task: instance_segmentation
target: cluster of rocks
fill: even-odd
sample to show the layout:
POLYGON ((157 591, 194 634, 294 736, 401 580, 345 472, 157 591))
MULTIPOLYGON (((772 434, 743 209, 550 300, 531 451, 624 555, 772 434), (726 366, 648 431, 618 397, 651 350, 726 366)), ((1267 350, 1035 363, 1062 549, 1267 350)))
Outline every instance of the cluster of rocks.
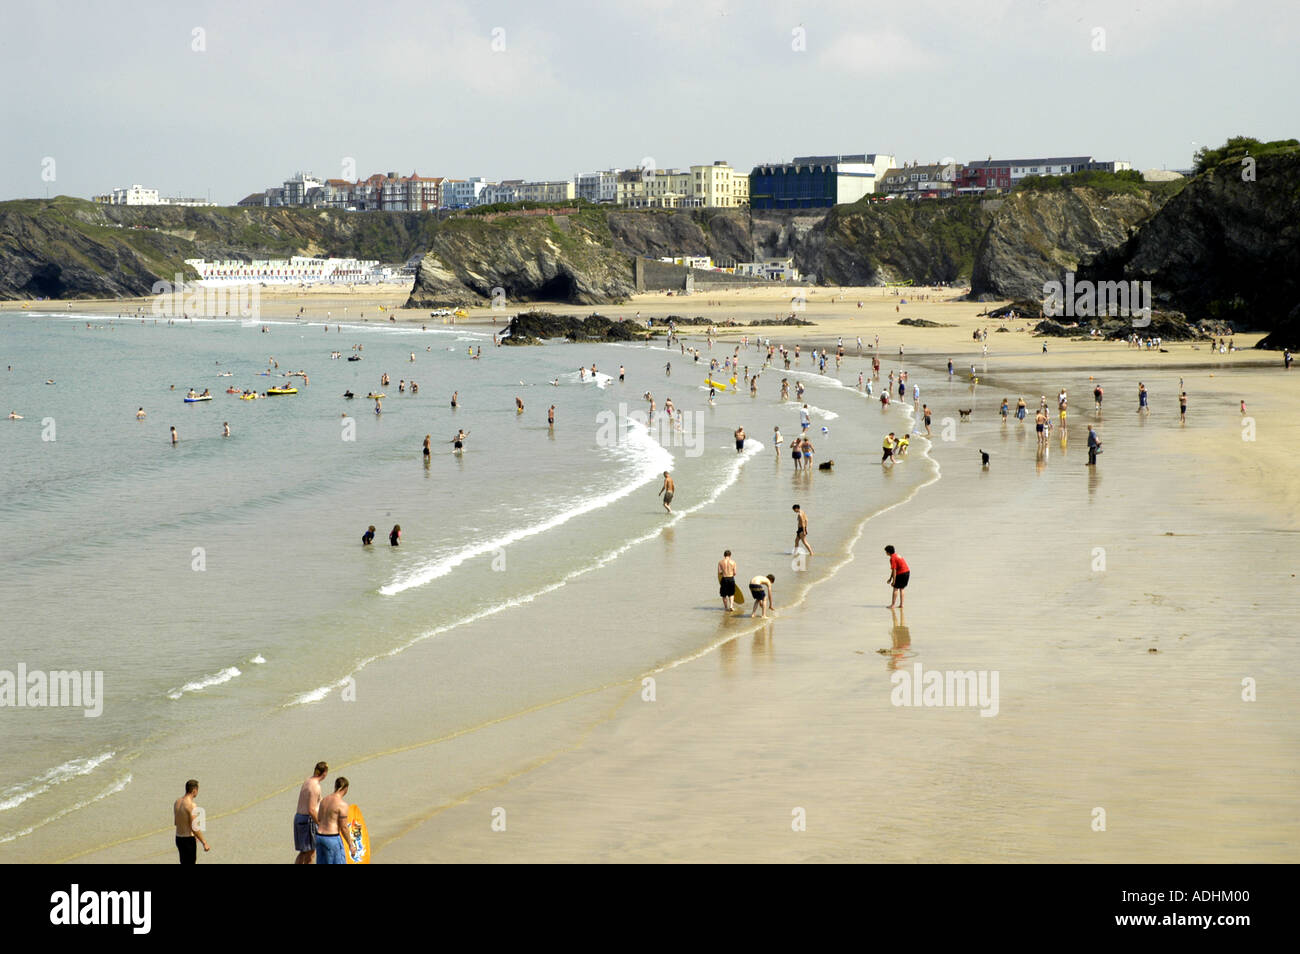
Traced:
POLYGON ((534 311, 515 315, 503 335, 502 344, 511 346, 540 344, 545 340, 563 338, 571 341, 608 342, 644 341, 650 336, 635 321, 615 320, 596 313, 587 317, 565 316, 544 312, 534 311))

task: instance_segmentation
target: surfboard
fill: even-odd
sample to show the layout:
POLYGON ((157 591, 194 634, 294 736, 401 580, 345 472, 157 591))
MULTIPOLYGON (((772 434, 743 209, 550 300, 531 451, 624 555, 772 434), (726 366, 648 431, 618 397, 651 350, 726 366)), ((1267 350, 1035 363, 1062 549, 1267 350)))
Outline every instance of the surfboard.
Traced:
POLYGON ((738 584, 733 597, 733 605, 738 606, 744 602, 745 594, 738 584))
POLYGON ((354 853, 348 852, 345 844, 345 858, 347 864, 371 864, 371 840, 363 814, 359 806, 352 804, 349 808, 347 818, 354 844, 358 850, 354 853))

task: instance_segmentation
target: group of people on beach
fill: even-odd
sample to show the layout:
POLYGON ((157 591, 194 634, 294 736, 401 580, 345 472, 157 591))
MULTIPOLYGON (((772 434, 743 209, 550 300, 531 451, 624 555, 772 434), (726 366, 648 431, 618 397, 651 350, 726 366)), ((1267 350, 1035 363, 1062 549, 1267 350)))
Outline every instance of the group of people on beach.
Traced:
MULTIPOLYGON (((331 794, 322 795, 322 785, 329 772, 328 763, 316 762, 312 775, 301 784, 292 825, 296 864, 346 864, 349 856, 359 861, 367 847, 358 843, 359 828, 350 821, 350 806, 346 799, 350 786, 349 780, 342 776, 336 777, 331 794)), ((199 844, 206 853, 213 849, 205 834, 205 812, 196 804, 200 786, 198 779, 188 779, 185 784, 184 794, 173 802, 174 839, 180 865, 196 864, 199 844)))

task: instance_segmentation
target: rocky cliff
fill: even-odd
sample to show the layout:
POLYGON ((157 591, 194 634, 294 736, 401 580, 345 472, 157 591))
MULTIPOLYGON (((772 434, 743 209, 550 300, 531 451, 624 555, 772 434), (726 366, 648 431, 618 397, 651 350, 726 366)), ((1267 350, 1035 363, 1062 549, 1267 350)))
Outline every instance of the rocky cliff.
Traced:
POLYGON ((1108 193, 1091 187, 1051 190, 1019 190, 1010 194, 994 213, 976 249, 971 277, 971 295, 986 300, 1013 298, 1042 298, 1046 281, 1060 281, 1066 271, 1077 271, 1081 262, 1125 242, 1135 229, 1154 214, 1166 197, 1162 191, 1142 189, 1127 193, 1108 193))
POLYGON ((488 221, 479 216, 456 217, 444 222, 432 237, 429 249, 418 268, 408 308, 501 303, 546 301, 582 304, 597 304, 624 300, 635 291, 632 256, 613 249, 603 213, 588 211, 572 216, 506 216, 488 221))
POLYGON ((185 258, 252 260, 299 254, 370 258, 399 263, 424 248, 438 225, 437 217, 415 213, 349 213, 323 210, 104 206, 82 200, 60 197, 48 200, 23 200, 0 203, 0 298, 39 298, 129 297, 149 294, 154 282, 186 274, 185 258))
POLYGON ((1197 177, 1147 221, 1131 239, 1079 269, 1077 278, 1099 281, 1121 275, 1125 280, 1150 280, 1156 303, 1185 312, 1189 319, 1229 321, 1238 329, 1271 331, 1261 346, 1300 348, 1300 149, 1259 156, 1250 180, 1240 160, 1226 160, 1197 177))
POLYGON ((918 202, 896 200, 885 202, 860 201, 856 204, 834 207, 803 244, 795 259, 804 272, 816 274, 822 283, 842 285, 874 285, 909 280, 917 284, 940 284, 956 282, 970 276, 977 246, 991 219, 978 199, 959 198, 918 202))

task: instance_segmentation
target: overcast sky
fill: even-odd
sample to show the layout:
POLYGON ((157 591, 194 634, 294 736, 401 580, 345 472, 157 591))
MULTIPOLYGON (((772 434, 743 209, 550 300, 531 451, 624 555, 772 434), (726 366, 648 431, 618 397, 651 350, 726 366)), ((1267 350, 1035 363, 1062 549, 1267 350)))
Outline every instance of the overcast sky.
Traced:
POLYGON ((1242 133, 1266 139, 1300 136, 1300 2, 1211 0, 1037 0, 745 2, 738 0, 402 2, 83 2, 1 0, 0 73, 4 91, 5 141, 0 153, 0 199, 65 194, 86 197, 131 183, 230 204, 302 170, 339 178, 391 170, 465 178, 566 178, 581 170, 634 166, 648 156, 661 168, 724 160, 739 168, 803 154, 889 152, 905 162, 1084 154, 1131 161, 1137 168, 1186 168, 1196 147, 1242 133))

